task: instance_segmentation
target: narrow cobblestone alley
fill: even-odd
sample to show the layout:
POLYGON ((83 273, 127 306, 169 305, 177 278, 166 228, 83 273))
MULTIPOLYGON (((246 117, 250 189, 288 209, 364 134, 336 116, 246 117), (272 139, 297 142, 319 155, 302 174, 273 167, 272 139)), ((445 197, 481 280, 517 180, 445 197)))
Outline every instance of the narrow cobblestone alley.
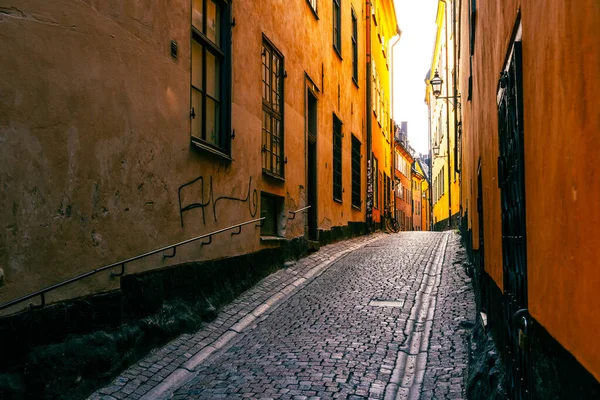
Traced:
POLYGON ((409 232, 391 235, 378 234, 329 245, 292 266, 268 277, 223 310, 215 321, 194 335, 183 335, 129 369, 110 385, 94 394, 91 399, 173 398, 177 399, 256 398, 302 399, 309 398, 399 398, 422 399, 463 398, 468 356, 467 335, 475 316, 472 290, 459 253, 459 236, 453 233, 409 232))

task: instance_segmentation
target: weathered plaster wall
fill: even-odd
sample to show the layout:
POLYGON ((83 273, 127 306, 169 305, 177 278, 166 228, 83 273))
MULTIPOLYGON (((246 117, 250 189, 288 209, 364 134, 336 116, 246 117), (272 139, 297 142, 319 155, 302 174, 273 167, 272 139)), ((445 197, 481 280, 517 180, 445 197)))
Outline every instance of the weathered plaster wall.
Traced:
MULTIPOLYGON (((117 2, 59 0, 51 3, 24 0, 16 2, 0 1, 0 48, 3 54, 0 75, 0 183, 0 216, 4 226, 0 233, 0 262, 5 274, 0 303, 109 263, 260 216, 260 191, 265 191, 285 197, 285 213, 306 205, 305 73, 320 86, 318 111, 319 129, 319 228, 348 225, 348 221, 364 221, 364 210, 351 209, 351 132, 363 142, 362 189, 366 188, 364 126, 365 82, 364 68, 360 68, 358 89, 351 83, 350 8, 353 4, 359 23, 359 64, 365 64, 364 5, 359 0, 342 3, 343 61, 333 54, 331 38, 331 4, 321 3, 317 20, 306 2, 263 1, 233 2, 232 15, 237 23, 232 29, 233 58, 232 97, 232 162, 223 161, 190 145, 190 5, 189 1, 117 2), (261 45, 263 32, 285 56, 285 155, 288 160, 283 184, 264 178, 261 165, 261 45), (331 161, 332 111, 344 121, 343 173, 344 203, 333 203, 331 161), (199 177, 204 178, 182 190, 182 205, 208 201, 208 206, 184 212, 182 228, 177 188, 199 177), (171 38, 180 46, 177 60, 169 55, 171 38), (223 195, 246 201, 218 199, 223 195)), ((211 246, 189 245, 178 249, 176 258, 163 260, 161 255, 127 265, 128 273, 194 260, 211 259, 256 251, 268 245, 261 244, 259 229, 250 225, 235 237, 226 233, 213 238, 211 246)), ((116 288, 119 282, 106 272, 48 296, 50 301, 116 288)), ((287 239, 305 235, 305 217, 300 215, 284 226, 287 239)))
POLYGON ((593 0, 583 0, 575 2, 551 1, 540 7, 538 3, 530 0, 522 0, 525 139, 525 174, 526 184, 529 309, 533 316, 598 379, 600 379, 600 345, 596 339, 600 328, 600 300, 597 290, 600 285, 600 251, 597 228, 600 224, 600 209, 597 202, 600 197, 600 112, 600 80, 596 77, 600 61, 600 3, 593 0))
MULTIPOLYGON (((600 185, 596 166, 599 162, 600 126, 598 93, 600 89, 600 81, 596 78, 600 57, 596 44, 600 39, 600 5, 592 0, 571 3, 555 0, 542 4, 530 0, 501 2, 478 2, 475 53, 473 60, 473 99, 463 103, 464 182, 468 184, 462 206, 468 205, 474 247, 478 246, 477 195, 477 169, 480 155, 483 181, 485 256, 486 270, 502 289, 502 265, 500 196, 496 181, 498 148, 496 95, 498 79, 510 42, 520 7, 522 21, 525 152, 525 168, 529 311, 538 322, 587 369, 598 379, 600 375, 600 347, 595 339, 600 328, 600 301, 595 292, 600 283, 598 263, 600 256, 595 228, 600 222, 597 200, 600 194, 600 185)), ((461 61, 461 87, 464 95, 468 84, 469 59, 465 56, 461 61)), ((468 23, 464 23, 462 33, 468 39, 468 23)), ((468 55, 468 40, 461 49, 468 55)), ((466 5, 462 17, 468 21, 466 5)))

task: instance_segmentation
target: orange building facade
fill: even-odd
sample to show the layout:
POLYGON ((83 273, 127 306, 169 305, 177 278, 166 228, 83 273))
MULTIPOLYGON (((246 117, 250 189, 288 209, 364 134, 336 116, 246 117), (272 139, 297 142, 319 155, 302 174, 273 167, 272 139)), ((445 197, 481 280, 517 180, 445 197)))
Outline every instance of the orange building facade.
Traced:
POLYGON ((455 18, 454 70, 457 84, 447 96, 460 96, 461 109, 459 119, 462 227, 474 256, 476 278, 481 289, 479 307, 487 314, 504 360, 508 360, 507 383, 509 395, 518 398, 593 398, 599 396, 600 350, 597 334, 600 330, 600 297, 595 293, 600 285, 600 249, 597 245, 596 227, 600 225, 598 166, 600 162, 600 128, 597 68, 600 63, 600 8, 594 0, 571 2, 552 0, 541 3, 530 0, 511 0, 502 2, 440 2, 455 18))

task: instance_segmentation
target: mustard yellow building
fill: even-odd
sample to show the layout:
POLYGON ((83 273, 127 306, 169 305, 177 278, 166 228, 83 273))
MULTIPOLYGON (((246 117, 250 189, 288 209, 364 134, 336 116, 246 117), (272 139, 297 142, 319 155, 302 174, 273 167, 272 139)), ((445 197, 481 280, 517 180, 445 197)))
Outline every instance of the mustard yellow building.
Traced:
POLYGON ((420 208, 419 215, 421 220, 420 223, 420 227, 422 231, 426 231, 430 230, 429 221, 430 223, 430 203, 429 205, 430 197, 429 183, 428 181, 429 177, 427 172, 428 168, 423 162, 422 158, 416 158, 414 164, 415 169, 419 175, 423 177, 421 180, 420 185, 421 198, 420 199, 420 208))
POLYGON ((393 206, 394 194, 392 181, 394 176, 393 163, 393 142, 394 128, 391 117, 391 53, 390 42, 395 36, 400 34, 393 0, 376 0, 367 2, 367 34, 368 38, 367 53, 367 73, 369 77, 367 92, 367 134, 370 139, 370 166, 369 201, 372 193, 372 203, 368 203, 367 218, 371 218, 375 227, 383 227, 383 218, 386 213, 394 214, 393 206))
POLYGON ((437 31, 429 78, 427 82, 425 100, 429 110, 429 119, 432 155, 431 186, 433 226, 435 230, 443 230, 457 227, 460 216, 460 181, 457 130, 460 119, 459 98, 455 98, 454 53, 455 38, 452 31, 452 15, 449 3, 439 0, 436 19, 437 31), (430 82, 435 79, 442 79, 441 92, 434 95, 430 82))

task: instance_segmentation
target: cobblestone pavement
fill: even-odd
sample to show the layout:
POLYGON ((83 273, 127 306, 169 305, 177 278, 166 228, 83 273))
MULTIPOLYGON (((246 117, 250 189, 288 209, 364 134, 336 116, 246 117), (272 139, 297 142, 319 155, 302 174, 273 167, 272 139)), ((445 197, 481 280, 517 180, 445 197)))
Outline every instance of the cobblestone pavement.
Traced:
POLYGON ((449 233, 406 232, 392 235, 377 234, 333 244, 268 277, 221 311, 216 320, 194 335, 183 335, 130 368, 111 384, 90 396, 93 400, 174 398, 179 399, 253 398, 307 399, 312 398, 400 398, 463 398, 467 358, 467 332, 474 317, 473 295, 462 267, 455 254, 459 247, 458 235, 449 233))

